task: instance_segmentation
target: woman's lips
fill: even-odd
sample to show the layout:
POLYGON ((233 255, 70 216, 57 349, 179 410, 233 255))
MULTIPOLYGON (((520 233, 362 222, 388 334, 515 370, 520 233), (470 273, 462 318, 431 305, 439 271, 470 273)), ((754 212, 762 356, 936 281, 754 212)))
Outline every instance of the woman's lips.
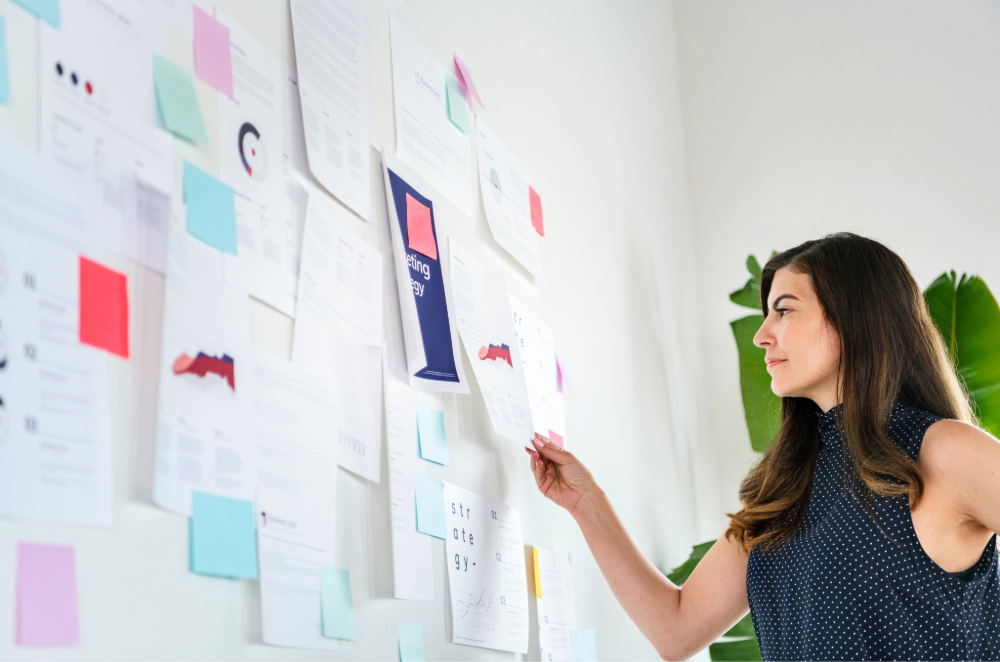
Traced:
POLYGON ((782 363, 786 360, 783 359, 779 359, 781 360, 776 360, 768 361, 767 364, 767 369, 769 370, 773 367, 782 363))

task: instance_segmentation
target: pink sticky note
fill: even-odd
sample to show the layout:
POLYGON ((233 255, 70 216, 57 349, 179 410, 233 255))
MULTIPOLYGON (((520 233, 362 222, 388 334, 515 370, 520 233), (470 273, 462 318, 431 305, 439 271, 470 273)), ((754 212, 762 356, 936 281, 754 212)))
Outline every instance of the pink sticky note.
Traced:
POLYGON ((485 108, 483 103, 473 82, 470 69, 455 52, 454 59, 457 71, 457 80, 467 94, 471 93, 481 107, 485 108))
POLYGON ((529 195, 530 211, 532 224, 540 236, 545 237, 544 231, 543 216, 540 196, 537 193, 533 188, 529 186, 529 195))
POLYGON ((110 269, 81 255, 79 261, 79 339, 81 343, 103 349, 124 358, 129 358, 127 279, 125 275, 110 269))
POLYGON ((78 611, 74 553, 74 547, 26 543, 18 544, 17 584, 16 589, 16 644, 24 646, 48 646, 75 645, 79 643, 78 611))
POLYGON ((438 259, 438 254, 432 226, 430 209, 406 192, 407 223, 408 247, 434 260, 438 259))
POLYGON ((233 77, 229 38, 230 30, 197 6, 193 4, 193 34, 194 66, 197 77, 231 98, 233 94, 233 77))
POLYGON ((560 448, 564 448, 564 441, 563 437, 554 431, 550 429, 549 432, 549 439, 556 445, 560 448))
POLYGON ((558 392, 563 392, 564 386, 563 374, 560 363, 558 357, 556 358, 557 380, 557 388, 558 392))

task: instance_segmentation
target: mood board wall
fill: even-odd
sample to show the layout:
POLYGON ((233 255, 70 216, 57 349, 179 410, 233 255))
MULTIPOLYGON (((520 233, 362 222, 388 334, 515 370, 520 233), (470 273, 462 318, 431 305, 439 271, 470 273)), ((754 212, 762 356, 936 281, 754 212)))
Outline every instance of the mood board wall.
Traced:
MULTIPOLYGON (((663 569, 683 562, 692 544, 719 535, 715 486, 709 448, 701 433, 706 408, 698 372, 691 232, 687 208, 676 80, 672 4, 659 2, 567 3, 370 2, 368 6, 370 143, 391 156, 396 145, 389 35, 390 10, 445 64, 458 52, 473 71, 485 107, 476 109, 532 173, 532 183, 545 199, 546 236, 539 243, 547 280, 540 284, 492 239, 475 181, 471 217, 438 195, 434 204, 438 234, 456 239, 490 267, 502 269, 508 289, 550 323, 565 376, 567 445, 590 467, 641 547, 663 569)), ((131 359, 109 358, 115 515, 112 529, 0 522, 0 658, 104 658, 396 659, 396 624, 422 622, 428 659, 509 659, 521 656, 449 643, 444 542, 435 539, 432 549, 435 601, 411 602, 392 599, 388 484, 384 455, 379 484, 337 470, 336 558, 352 575, 359 637, 331 654, 270 647, 262 644, 259 589, 255 581, 210 578, 189 572, 187 520, 155 507, 152 492, 164 290, 164 277, 110 252, 104 262, 128 275, 131 322, 131 359), (74 647, 35 649, 14 646, 16 548, 19 541, 67 544, 76 548, 81 643, 74 647)), ((571 552, 578 628, 595 628, 600 659, 656 659, 656 654, 616 603, 571 518, 537 494, 523 450, 494 433, 475 379, 469 395, 421 394, 421 400, 444 411, 452 463, 448 467, 428 466, 427 474, 519 509, 526 544, 571 552)), ((39 150, 38 20, 9 0, 0 0, 0 13, 6 22, 12 101, 0 107, 0 132, 32 150, 39 150)), ((295 67, 289 4, 279 0, 220 0, 215 4, 288 66, 295 67)), ((207 146, 175 141, 175 190, 181 190, 183 160, 217 173, 216 92, 198 80, 194 83, 209 138, 207 146)), ((260 349, 286 359, 291 355, 294 320, 251 299, 252 341, 260 349)), ((371 245, 380 247, 378 223, 366 223, 332 196, 320 194, 328 214, 371 245)), ((193 70, 191 38, 170 30, 170 60, 193 70)), ((537 635, 532 635, 527 659, 538 659, 537 635)), ((394 301, 393 283, 386 283, 385 301, 394 301)))

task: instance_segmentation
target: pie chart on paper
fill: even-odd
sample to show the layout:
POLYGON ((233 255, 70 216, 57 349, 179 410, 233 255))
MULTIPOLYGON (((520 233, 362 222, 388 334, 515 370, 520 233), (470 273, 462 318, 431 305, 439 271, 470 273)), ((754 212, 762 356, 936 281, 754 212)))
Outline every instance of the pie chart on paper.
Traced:
POLYGON ((268 169, 268 162, 264 143, 261 139, 258 129, 251 122, 244 122, 239 130, 238 143, 242 166, 253 181, 262 181, 267 177, 268 169))

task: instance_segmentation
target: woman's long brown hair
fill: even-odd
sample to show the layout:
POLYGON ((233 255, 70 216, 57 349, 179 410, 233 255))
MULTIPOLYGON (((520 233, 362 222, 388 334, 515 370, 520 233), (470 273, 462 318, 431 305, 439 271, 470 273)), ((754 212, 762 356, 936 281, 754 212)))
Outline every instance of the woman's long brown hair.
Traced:
MULTIPOLYGON (((784 267, 809 276, 828 321, 840 336, 841 349, 842 406, 833 413, 846 449, 845 464, 851 496, 860 500, 880 530, 870 504, 871 495, 894 496, 914 493, 914 508, 923 496, 924 482, 913 460, 887 435, 887 423, 894 399, 954 420, 976 421, 963 386, 952 365, 946 345, 931 318, 921 292, 903 260, 880 242, 850 233, 838 233, 805 242, 770 259, 761 272, 761 307, 766 317, 769 291, 776 271, 784 267)), ((816 413, 821 409, 809 398, 782 397, 781 424, 775 438, 743 480, 740 489, 741 509, 730 516, 725 538, 733 536, 745 551, 759 545, 761 550, 775 549, 791 539, 799 529, 807 513, 819 440, 816 413)))

